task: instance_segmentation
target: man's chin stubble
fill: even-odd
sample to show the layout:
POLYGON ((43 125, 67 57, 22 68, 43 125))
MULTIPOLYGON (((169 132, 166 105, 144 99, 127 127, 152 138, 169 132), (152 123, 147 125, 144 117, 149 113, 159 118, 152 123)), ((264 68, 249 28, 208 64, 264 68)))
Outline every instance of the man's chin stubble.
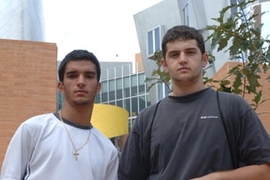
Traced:
POLYGON ((73 104, 77 106, 85 106, 89 104, 89 102, 87 101, 77 102, 79 101, 73 101, 73 104))

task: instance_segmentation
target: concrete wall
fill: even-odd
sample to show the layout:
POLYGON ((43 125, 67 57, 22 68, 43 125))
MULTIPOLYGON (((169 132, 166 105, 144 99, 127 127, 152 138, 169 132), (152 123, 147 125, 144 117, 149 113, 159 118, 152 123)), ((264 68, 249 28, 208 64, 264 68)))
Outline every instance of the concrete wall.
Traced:
POLYGON ((6 149, 10 140, 20 123, 30 117, 38 114, 50 112, 56 110, 56 76, 57 48, 55 43, 46 43, 26 41, 10 40, 0 39, 0 170, 6 149))

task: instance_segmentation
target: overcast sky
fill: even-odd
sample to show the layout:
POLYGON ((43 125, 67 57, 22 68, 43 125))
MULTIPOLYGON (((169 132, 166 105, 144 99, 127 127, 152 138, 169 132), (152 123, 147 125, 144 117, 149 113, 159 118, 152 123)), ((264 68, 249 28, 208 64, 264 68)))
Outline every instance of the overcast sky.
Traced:
POLYGON ((94 0, 75 0, 77 1, 69 0, 43 0, 46 37, 46 42, 53 42, 57 43, 58 49, 58 60, 62 60, 66 54, 74 49, 86 49, 93 52, 100 61, 135 61, 135 54, 140 52, 137 37, 133 15, 163 0, 94 0))
MULTIPOLYGON (((62 60, 67 53, 75 49, 86 49, 93 52, 100 61, 130 61, 134 62, 135 58, 135 54, 140 52, 137 37, 133 15, 162 1, 163 0, 94 0, 43 0, 46 37, 46 42, 53 42, 57 43, 58 49, 58 60, 62 60)), ((269 11, 263 15, 263 19, 269 22, 270 16, 269 10, 270 8, 270 3, 264 3, 262 11, 269 11)), ((264 24, 263 33, 264 35, 269 34, 270 23, 264 24)))

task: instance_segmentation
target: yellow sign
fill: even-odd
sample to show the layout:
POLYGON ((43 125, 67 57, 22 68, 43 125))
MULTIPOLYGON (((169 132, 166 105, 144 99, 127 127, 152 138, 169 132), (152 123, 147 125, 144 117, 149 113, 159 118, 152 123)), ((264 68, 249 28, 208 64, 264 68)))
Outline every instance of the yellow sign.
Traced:
POLYGON ((95 127, 100 131, 106 136, 109 138, 120 136, 128 133, 128 111, 120 107, 106 104, 95 104, 91 120, 92 125, 95 127))

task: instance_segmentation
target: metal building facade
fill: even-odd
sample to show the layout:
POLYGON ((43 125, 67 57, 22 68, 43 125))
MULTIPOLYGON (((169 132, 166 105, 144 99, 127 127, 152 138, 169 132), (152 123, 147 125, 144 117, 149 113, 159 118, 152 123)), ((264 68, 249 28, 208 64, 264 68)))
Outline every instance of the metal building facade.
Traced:
POLYGON ((44 41, 44 20, 43 15, 42 0, 2 0, 0 4, 0 38, 5 39, 23 40, 38 41, 44 41))

